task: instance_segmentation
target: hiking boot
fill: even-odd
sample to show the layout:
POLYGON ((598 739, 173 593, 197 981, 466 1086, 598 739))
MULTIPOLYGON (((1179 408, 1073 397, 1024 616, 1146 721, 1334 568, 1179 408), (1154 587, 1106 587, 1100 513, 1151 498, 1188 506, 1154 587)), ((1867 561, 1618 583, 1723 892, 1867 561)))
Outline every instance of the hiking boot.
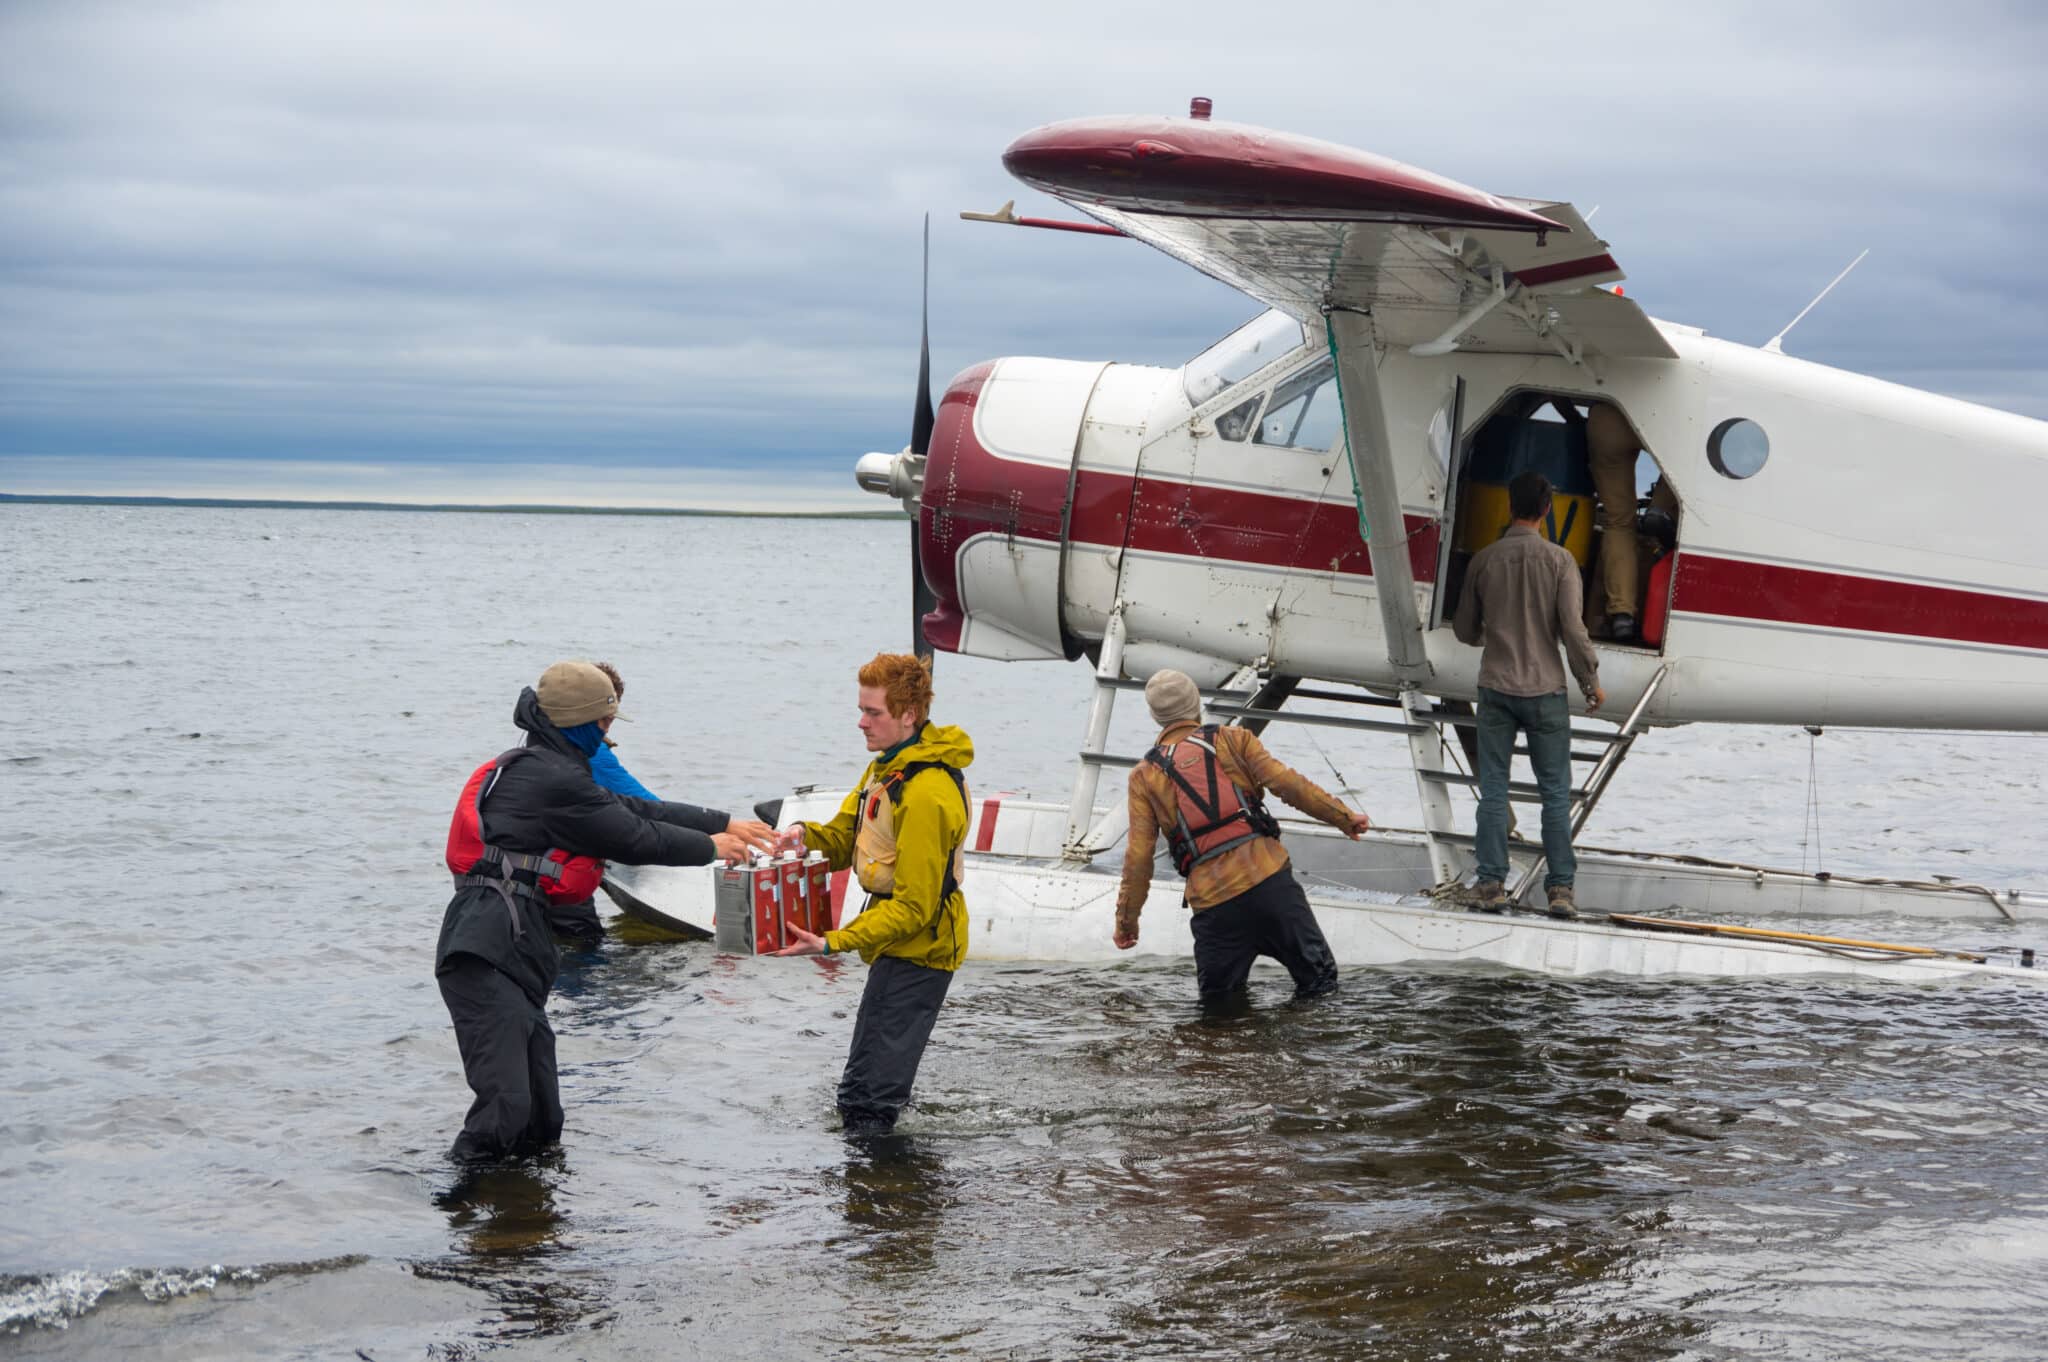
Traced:
POLYGON ((1466 907, 1484 912, 1500 913, 1505 911, 1507 902, 1503 882, 1494 880, 1483 880, 1477 882, 1460 896, 1460 902, 1466 907))
POLYGON ((1633 615, 1625 613, 1615 613, 1608 617, 1608 637, 1613 641, 1627 643, 1635 643, 1639 641, 1636 621, 1633 615))
POLYGON ((1568 885, 1555 885, 1548 888, 1548 914, 1553 918, 1564 920, 1576 920, 1579 916, 1575 903, 1573 887, 1568 885))

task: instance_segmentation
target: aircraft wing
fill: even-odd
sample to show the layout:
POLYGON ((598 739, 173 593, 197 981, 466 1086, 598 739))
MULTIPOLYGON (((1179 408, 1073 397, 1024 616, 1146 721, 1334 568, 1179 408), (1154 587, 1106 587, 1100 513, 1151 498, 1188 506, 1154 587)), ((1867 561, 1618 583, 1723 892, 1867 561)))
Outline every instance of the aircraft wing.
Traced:
POLYGON ((1378 343, 1411 346, 1424 354, 1462 351, 1564 355, 1569 359, 1675 356, 1662 335, 1633 301, 1598 287, 1625 276, 1572 205, 1497 197, 1394 161, 1317 140, 1201 118, 1121 117, 1060 122, 1026 133, 1006 150, 1003 163, 1016 177, 1266 303, 1320 328, 1325 307, 1370 314, 1378 343))

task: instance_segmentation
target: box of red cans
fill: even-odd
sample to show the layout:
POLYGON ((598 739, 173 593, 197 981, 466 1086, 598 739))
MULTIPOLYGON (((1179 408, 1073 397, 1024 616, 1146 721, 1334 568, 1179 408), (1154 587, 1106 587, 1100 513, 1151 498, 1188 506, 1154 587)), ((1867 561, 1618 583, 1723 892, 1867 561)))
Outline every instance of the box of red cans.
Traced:
POLYGON ((823 855, 812 853, 801 858, 793 854, 774 859, 759 859, 742 863, 722 863, 715 868, 714 935, 716 949, 724 953, 761 954, 795 943, 794 927, 820 936, 831 927, 829 867, 823 855))

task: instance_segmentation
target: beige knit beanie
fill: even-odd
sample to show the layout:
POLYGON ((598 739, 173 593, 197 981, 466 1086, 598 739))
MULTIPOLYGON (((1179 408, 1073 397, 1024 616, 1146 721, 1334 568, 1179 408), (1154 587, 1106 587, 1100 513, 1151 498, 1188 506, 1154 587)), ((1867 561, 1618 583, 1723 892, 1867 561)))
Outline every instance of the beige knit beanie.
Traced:
POLYGON ((1196 683, 1184 672, 1173 669, 1162 669, 1149 679, 1145 688, 1146 701, 1154 719, 1162 728, 1181 723, 1199 723, 1201 716, 1201 696, 1196 683))

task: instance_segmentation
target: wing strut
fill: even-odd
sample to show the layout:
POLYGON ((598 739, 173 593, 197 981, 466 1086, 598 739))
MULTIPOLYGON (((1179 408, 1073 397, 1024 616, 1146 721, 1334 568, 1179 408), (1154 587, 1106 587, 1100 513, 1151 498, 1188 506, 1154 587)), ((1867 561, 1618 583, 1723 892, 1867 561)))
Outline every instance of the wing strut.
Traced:
POLYGON ((1367 544, 1389 661, 1403 691, 1423 687, 1434 675, 1426 653, 1405 526, 1377 370, 1372 319, 1363 312, 1331 308, 1325 312, 1326 330, 1335 368, 1348 449, 1361 516, 1361 534, 1367 544))

